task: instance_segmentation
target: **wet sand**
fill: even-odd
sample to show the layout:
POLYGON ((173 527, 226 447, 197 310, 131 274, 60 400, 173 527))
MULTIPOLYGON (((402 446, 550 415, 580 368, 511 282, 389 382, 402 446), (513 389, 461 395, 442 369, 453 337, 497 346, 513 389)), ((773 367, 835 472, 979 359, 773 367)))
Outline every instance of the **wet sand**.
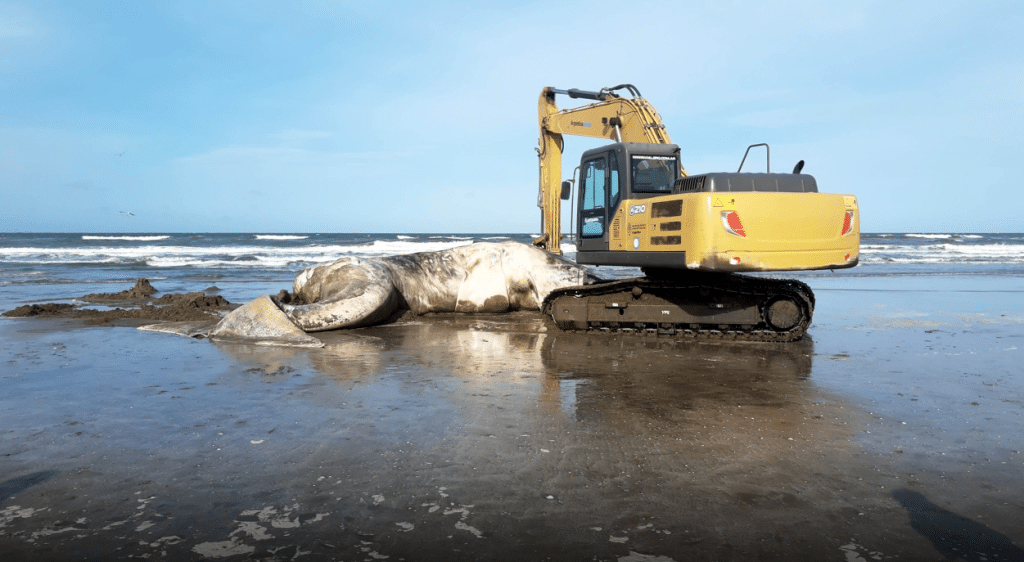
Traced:
POLYGON ((178 560, 685 560, 1024 560, 1024 380, 1019 376, 1024 342, 1024 315, 1019 278, 973 279, 969 288, 956 278, 812 280, 818 300, 810 337, 796 344, 692 344, 654 338, 558 334, 537 314, 445 316, 322 335, 328 346, 315 350, 216 344, 122 327, 93 327, 74 320, 2 319, 0 332, 0 560, 100 560, 138 558, 178 560))

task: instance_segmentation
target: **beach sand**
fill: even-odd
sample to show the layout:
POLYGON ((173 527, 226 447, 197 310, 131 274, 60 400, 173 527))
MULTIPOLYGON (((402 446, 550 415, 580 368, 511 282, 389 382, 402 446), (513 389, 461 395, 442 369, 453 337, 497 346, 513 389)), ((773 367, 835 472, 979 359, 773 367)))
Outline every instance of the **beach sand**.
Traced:
POLYGON ((616 560, 638 562, 704 560, 1024 560, 1024 378, 1024 311, 1017 277, 940 278, 815 278, 817 305, 809 338, 794 344, 693 344, 649 337, 557 333, 538 313, 427 317, 366 329, 319 334, 328 346, 314 350, 218 344, 121 327, 88 326, 77 320, 1 319, 0 330, 0 557, 2 561, 148 559, 187 560, 616 560))

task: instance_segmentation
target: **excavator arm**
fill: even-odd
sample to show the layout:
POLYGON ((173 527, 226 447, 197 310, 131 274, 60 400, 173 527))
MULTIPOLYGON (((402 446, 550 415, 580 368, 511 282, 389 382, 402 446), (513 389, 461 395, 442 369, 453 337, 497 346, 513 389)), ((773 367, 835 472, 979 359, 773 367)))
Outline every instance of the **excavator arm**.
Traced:
POLYGON ((631 142, 667 144, 671 142, 662 120, 652 105, 640 96, 639 91, 632 85, 625 84, 595 92, 575 89, 563 90, 547 87, 542 90, 538 102, 540 135, 539 142, 540 179, 538 205, 542 211, 542 235, 532 243, 554 254, 561 255, 560 243, 561 235, 560 221, 562 193, 560 188, 563 135, 569 135, 609 139, 616 142, 631 142), (554 97, 559 94, 575 99, 590 99, 596 102, 582 107, 559 110, 554 97), (632 97, 627 99, 613 92, 622 89, 628 89, 632 97))

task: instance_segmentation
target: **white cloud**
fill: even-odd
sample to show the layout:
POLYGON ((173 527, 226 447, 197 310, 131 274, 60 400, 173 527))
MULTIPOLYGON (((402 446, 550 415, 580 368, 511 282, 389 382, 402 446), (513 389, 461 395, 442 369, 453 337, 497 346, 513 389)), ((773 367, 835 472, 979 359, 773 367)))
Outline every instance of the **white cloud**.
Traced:
POLYGON ((729 125, 742 127, 765 128, 777 128, 790 127, 799 124, 803 121, 802 115, 794 108, 789 108, 785 109, 776 109, 746 113, 737 115, 728 120, 729 125))
POLYGON ((282 131, 268 135, 269 139, 284 146, 289 146, 302 145, 319 140, 331 138, 335 136, 335 132, 317 130, 291 129, 287 129, 282 131))
POLYGON ((29 67, 44 53, 48 51, 51 47, 48 43, 51 37, 51 31, 35 13, 24 7, 8 3, 0 3, 0 72, 10 72, 20 69, 29 67))
POLYGON ((21 41, 40 37, 45 34, 45 28, 35 14, 23 7, 7 3, 0 3, 0 41, 21 41))

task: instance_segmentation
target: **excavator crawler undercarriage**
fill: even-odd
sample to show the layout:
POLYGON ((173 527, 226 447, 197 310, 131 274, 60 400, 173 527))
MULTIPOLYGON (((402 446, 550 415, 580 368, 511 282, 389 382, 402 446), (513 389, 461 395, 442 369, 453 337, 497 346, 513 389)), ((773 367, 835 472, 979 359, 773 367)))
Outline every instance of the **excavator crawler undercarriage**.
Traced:
POLYGON ((648 272, 648 276, 556 290, 544 300, 543 309, 561 330, 619 332, 664 336, 690 340, 768 341, 779 342, 800 340, 811 322, 814 305, 813 293, 807 285, 797 280, 782 280, 735 274, 688 272, 683 275, 663 278, 648 272))

